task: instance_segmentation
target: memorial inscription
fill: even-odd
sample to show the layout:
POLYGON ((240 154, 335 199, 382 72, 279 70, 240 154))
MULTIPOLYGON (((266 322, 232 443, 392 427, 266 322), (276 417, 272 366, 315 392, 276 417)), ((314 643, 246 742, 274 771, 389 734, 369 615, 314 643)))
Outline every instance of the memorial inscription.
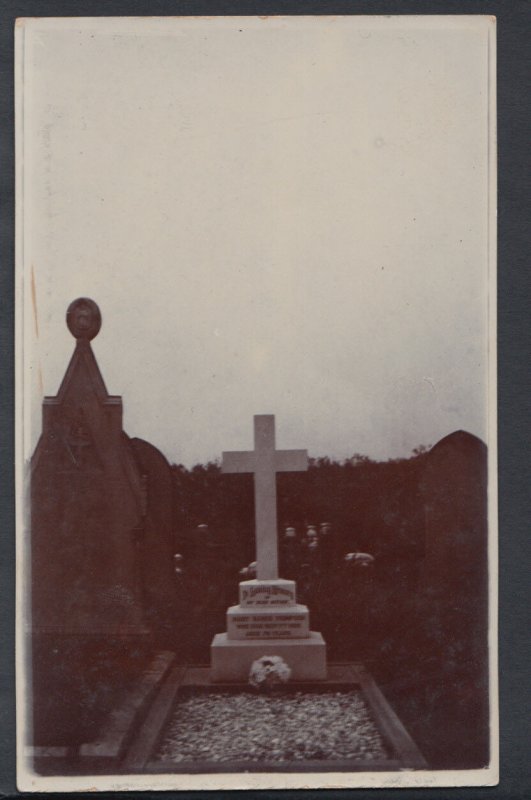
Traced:
POLYGON ((229 639, 255 638, 259 639, 266 638, 286 637, 297 638, 306 638, 310 636, 309 623, 309 612, 305 605, 295 605, 291 607, 271 607, 263 609, 256 609, 254 613, 242 612, 241 606, 232 606, 227 613, 227 634, 229 639))
POLYGON ((264 582, 254 580, 241 582, 239 588, 239 597, 240 605, 244 607, 293 606, 296 602, 296 595, 295 582, 286 580, 277 579, 264 582))

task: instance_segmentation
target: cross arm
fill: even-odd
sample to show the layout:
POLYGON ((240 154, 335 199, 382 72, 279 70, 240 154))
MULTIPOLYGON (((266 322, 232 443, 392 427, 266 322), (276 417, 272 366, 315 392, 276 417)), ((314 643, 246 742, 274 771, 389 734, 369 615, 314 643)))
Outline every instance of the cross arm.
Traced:
POLYGON ((222 473, 253 473, 255 470, 255 453, 252 451, 230 451, 222 453, 222 462, 221 469, 222 473))
POLYGON ((278 450, 275 454, 275 463, 276 471, 280 472, 297 471, 306 471, 308 468, 308 455, 307 450, 278 450))

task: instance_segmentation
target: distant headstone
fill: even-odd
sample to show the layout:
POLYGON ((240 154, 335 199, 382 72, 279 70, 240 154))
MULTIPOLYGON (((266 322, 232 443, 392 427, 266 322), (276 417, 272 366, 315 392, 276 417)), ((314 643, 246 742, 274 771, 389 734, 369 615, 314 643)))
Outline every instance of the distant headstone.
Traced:
POLYGON ((252 472, 255 477, 255 498, 257 578, 240 583, 239 604, 227 610, 227 633, 216 634, 211 645, 212 678, 216 681, 229 680, 246 680, 252 663, 267 651, 283 657, 292 670, 292 676, 297 679, 322 679, 326 677, 326 646, 320 633, 310 631, 308 607, 297 603, 295 581, 278 578, 277 512, 276 507, 276 472, 307 470, 307 451, 275 450, 274 415, 257 415, 254 419, 255 447, 253 451, 223 453, 222 472, 252 472))
POLYGON ((489 758, 489 600, 487 447, 480 439, 464 431, 456 431, 438 442, 426 455, 425 466, 420 481, 420 495, 423 501, 425 557, 421 572, 419 599, 422 615, 429 620, 431 636, 429 657, 431 680, 430 691, 448 694, 448 700, 442 708, 438 723, 448 741, 461 740, 457 762, 462 769, 487 765, 489 758))
POLYGON ((472 581, 477 588, 486 584, 487 570, 487 448, 480 439, 464 431, 456 431, 438 442, 428 453, 420 487, 424 510, 424 538, 425 560, 423 569, 425 582, 429 585, 443 584, 448 586, 453 583, 462 586, 472 581))
POLYGON ((155 641, 166 649, 173 644, 170 635, 174 629, 175 602, 174 541, 173 487, 170 465, 164 455, 150 443, 138 438, 131 438, 129 442, 141 476, 142 488, 142 516, 139 534, 141 597, 145 620, 155 641))
POLYGON ((281 540, 280 545, 280 561, 281 573, 287 578, 295 580, 298 576, 300 565, 300 546, 297 537, 295 528, 291 527, 287 527, 281 540))

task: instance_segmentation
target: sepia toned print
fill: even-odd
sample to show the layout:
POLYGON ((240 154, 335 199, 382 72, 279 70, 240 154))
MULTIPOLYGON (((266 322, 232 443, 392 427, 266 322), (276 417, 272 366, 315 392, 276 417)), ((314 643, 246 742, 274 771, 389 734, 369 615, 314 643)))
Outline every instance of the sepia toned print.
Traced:
POLYGON ((107 18, 20 20, 17 27, 18 255, 18 786, 38 791, 491 785, 497 781, 496 609, 495 296, 493 109, 494 21, 486 17, 331 17, 107 18))

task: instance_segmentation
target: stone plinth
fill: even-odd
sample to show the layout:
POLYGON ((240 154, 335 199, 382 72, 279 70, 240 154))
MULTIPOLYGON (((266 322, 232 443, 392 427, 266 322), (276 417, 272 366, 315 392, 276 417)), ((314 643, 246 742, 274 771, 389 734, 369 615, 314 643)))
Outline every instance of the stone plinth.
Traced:
POLYGON ((292 669, 291 680, 324 680, 326 676, 326 646, 321 633, 311 631, 309 637, 301 639, 241 640, 230 640, 225 633, 216 634, 211 645, 211 677, 214 682, 230 681, 247 682, 252 662, 265 655, 279 655, 292 669))
POLYGON ((310 636, 308 607, 297 604, 289 607, 269 607, 247 608, 240 605, 230 607, 227 612, 227 637, 232 640, 256 639, 306 638, 310 636))
POLYGON ((321 680, 326 678, 326 646, 321 634, 310 630, 309 610, 306 605, 296 603, 296 583, 291 580, 278 579, 262 580, 241 581, 239 588, 240 605, 230 606, 227 612, 227 632, 215 635, 211 645, 212 681, 247 681, 253 661, 265 655, 277 655, 282 657, 292 670, 292 680, 321 680))

